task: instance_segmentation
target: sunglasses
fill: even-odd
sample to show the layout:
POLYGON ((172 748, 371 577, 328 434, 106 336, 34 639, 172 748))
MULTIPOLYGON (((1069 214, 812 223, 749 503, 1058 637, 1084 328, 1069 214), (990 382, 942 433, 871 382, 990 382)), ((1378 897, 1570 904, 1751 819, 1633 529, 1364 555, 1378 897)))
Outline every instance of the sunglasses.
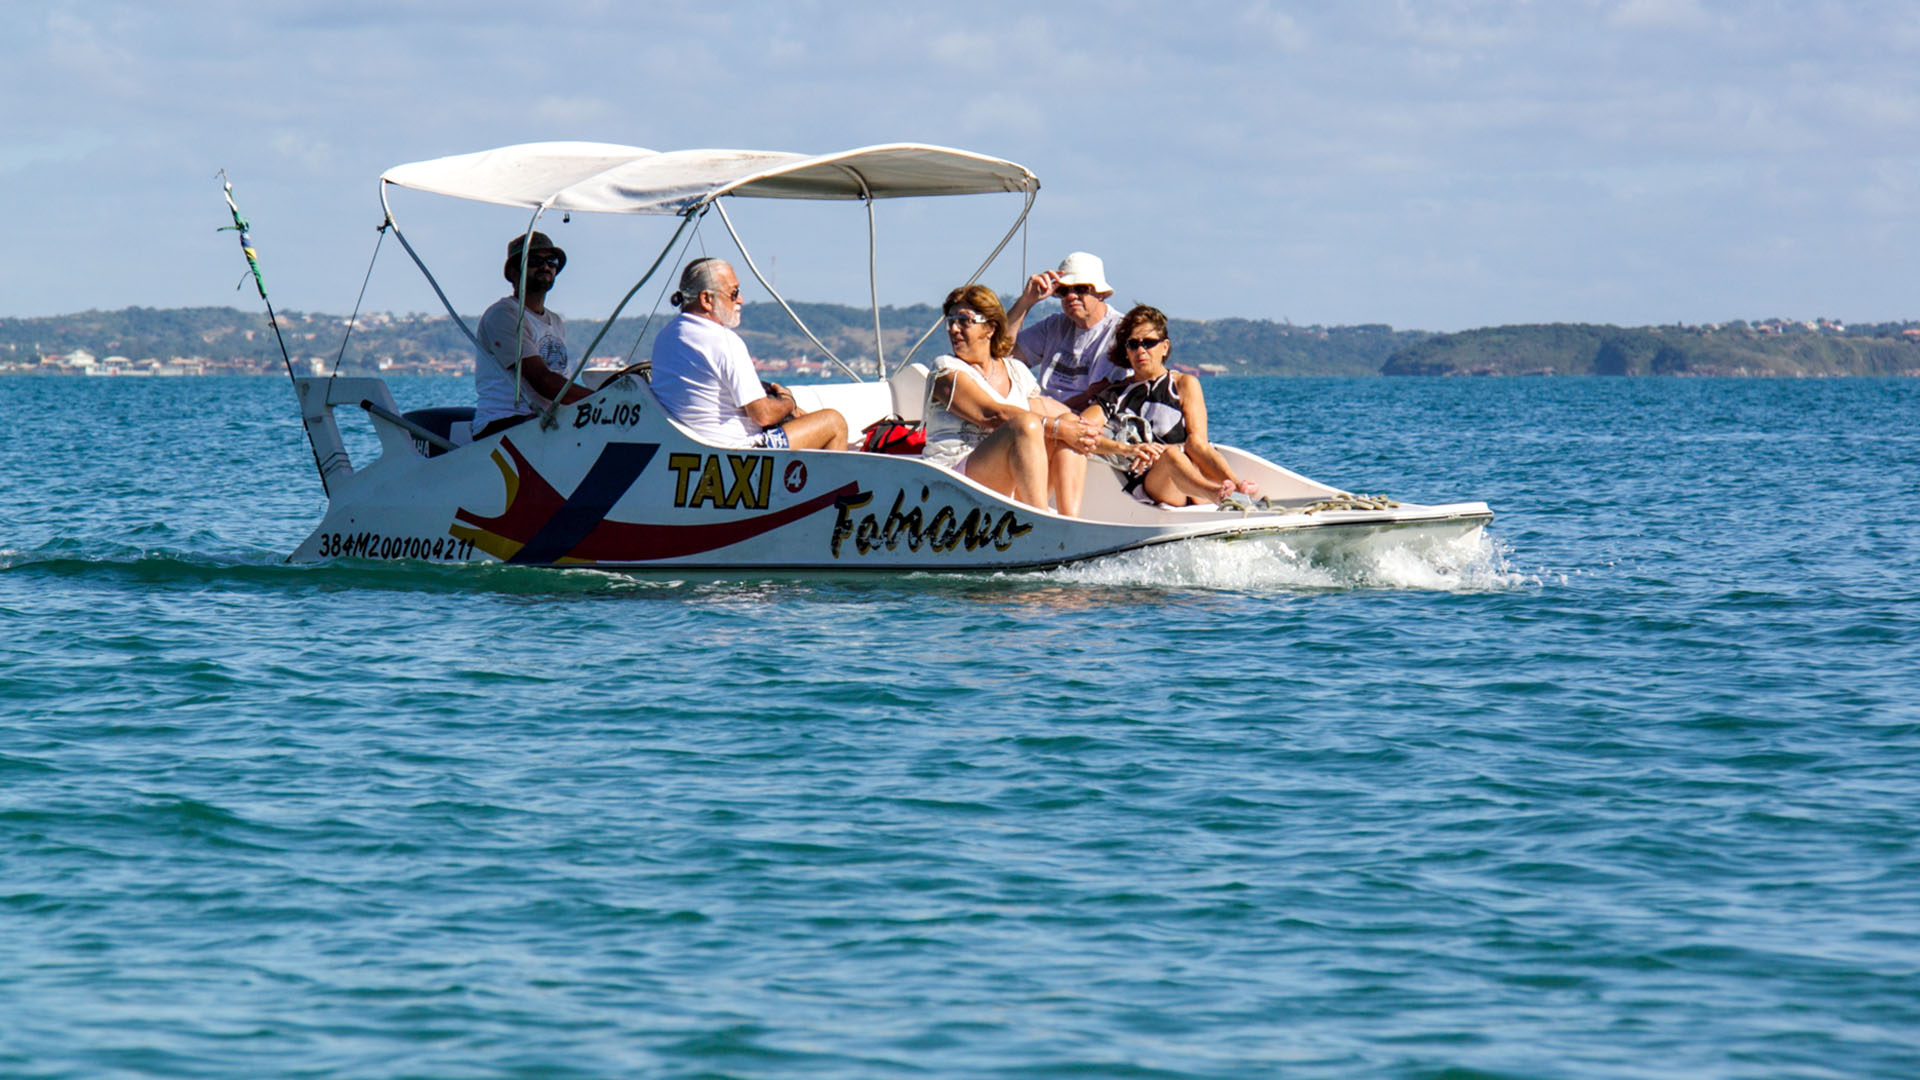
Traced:
POLYGON ((1125 345, 1128 351, 1149 350, 1165 342, 1167 338, 1162 337, 1158 338, 1137 338, 1126 340, 1125 345))
POLYGON ((946 324, 950 326, 961 326, 986 324, 991 321, 987 316, 977 313, 959 314, 948 314, 945 318, 946 324))
POLYGON ((529 268, 540 266, 549 266, 555 269, 563 268, 565 261, 565 257, 557 252, 537 252, 528 256, 527 260, 529 268))
POLYGON ((733 303, 738 303, 741 297, 741 291, 739 287, 735 287, 730 293, 722 293, 717 290, 704 290, 717 297, 721 297, 733 303))
POLYGON ((1065 296, 1070 295, 1089 296, 1095 293, 1095 288, 1089 284, 1081 284, 1069 285, 1055 284, 1054 291, 1056 295, 1065 296))

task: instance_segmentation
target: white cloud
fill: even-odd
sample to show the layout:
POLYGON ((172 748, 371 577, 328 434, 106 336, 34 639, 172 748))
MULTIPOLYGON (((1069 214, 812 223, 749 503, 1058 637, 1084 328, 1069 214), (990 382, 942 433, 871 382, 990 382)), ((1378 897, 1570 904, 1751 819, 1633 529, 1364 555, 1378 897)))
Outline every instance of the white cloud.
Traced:
POLYGON ((66 167, 73 165, 109 146, 112 141, 102 132, 73 129, 44 138, 23 140, 0 145, 0 173, 19 171, 43 165, 66 167))
MULTIPOLYGON (((205 275, 142 256, 205 230, 202 181, 226 164, 274 243, 276 280, 305 307, 359 284, 374 176, 395 163, 524 140, 587 137, 663 148, 726 145, 818 150, 899 139, 953 143, 1027 163, 1047 185, 1028 232, 1034 260, 1085 246, 1168 311, 1440 327, 1559 316, 1636 321, 1697 304, 1702 316, 1749 310, 1737 297, 1807 292, 1823 311, 1859 319, 1912 303, 1898 284, 1920 272, 1920 228, 1904 176, 1920 176, 1920 39, 1903 4, 1865 2, 1734 8, 1729 1, 1360 0, 1335 6, 1264 2, 1182 10, 1124 0, 1092 12, 989 1, 973 14, 822 3, 558 3, 536 14, 506 0, 476 0, 452 14, 429 0, 311 0, 268 6, 221 0, 155 15, 139 4, 51 0, 52 9, 0 43, 0 98, 17 103, 0 176, 69 201, 22 225, 19 243, 113 247, 127 269, 117 276, 0 274, 16 313, 230 301, 226 245, 205 275), (1195 266, 1265 281, 1274 250, 1312 256, 1312 267, 1259 294, 1223 296, 1195 266), (1762 221, 1801 261, 1743 259, 1736 249, 1762 221), (1876 275, 1850 272, 1843 239, 1873 236, 1876 275)), ((882 207, 882 243, 903 245, 882 299, 903 302, 934 292, 999 236, 1001 209, 946 227, 938 214, 882 207)), ((785 234, 770 213, 767 236, 798 299, 863 300, 865 259, 839 277, 804 229, 785 234)), ((605 224, 576 216, 568 246, 617 277, 625 250, 589 241, 605 224)), ((377 275, 370 305, 433 307, 396 269, 377 275)), ((584 273, 569 283, 571 314, 606 304, 584 273)), ((861 216, 810 206, 792 216, 844 229, 861 216)), ((462 250, 485 225, 447 231, 456 263, 462 250)), ((480 272, 457 289, 488 296, 496 283, 480 272)), ((408 209, 424 230, 435 211, 408 209)))
POLYGON ((1285 54, 1294 54, 1306 50, 1312 43, 1312 35, 1292 15, 1274 9, 1272 4, 1263 2, 1251 5, 1240 13, 1238 20, 1244 28, 1254 35, 1259 44, 1270 46, 1285 54))
POLYGON ((534 99, 529 109, 530 117, 534 123, 558 132, 575 132, 584 138, 586 133, 596 130, 606 130, 614 126, 622 116, 623 111, 606 99, 597 96, 583 95, 579 96, 544 96, 534 99))
POLYGON ((942 31, 932 38, 927 47, 928 56, 946 67, 961 69, 977 66, 983 56, 990 54, 1000 47, 997 38, 986 33, 970 29, 956 29, 942 31))
POLYGON ((1691 30, 1707 28, 1713 21, 1697 0, 1624 0, 1608 14, 1608 22, 1615 26, 1634 29, 1675 30, 1691 30))
POLYGON ((323 137, 317 137, 309 133, 282 131, 269 136, 269 144, 277 155, 301 170, 321 173, 328 172, 337 166, 337 157, 328 141, 323 137))

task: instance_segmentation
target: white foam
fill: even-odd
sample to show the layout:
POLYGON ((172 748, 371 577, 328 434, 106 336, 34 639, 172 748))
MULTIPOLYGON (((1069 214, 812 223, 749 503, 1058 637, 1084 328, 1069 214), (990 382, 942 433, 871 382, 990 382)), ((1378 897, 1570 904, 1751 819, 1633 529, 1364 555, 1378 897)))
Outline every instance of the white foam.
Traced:
POLYGON ((1301 551, 1277 536, 1183 542, 1130 551, 1040 573, 1039 577, 1075 584, 1180 587, 1261 591, 1308 591, 1350 589, 1395 589, 1470 593, 1539 586, 1540 577, 1513 569, 1505 546, 1479 529, 1460 537, 1437 539, 1403 531, 1369 535, 1301 551))

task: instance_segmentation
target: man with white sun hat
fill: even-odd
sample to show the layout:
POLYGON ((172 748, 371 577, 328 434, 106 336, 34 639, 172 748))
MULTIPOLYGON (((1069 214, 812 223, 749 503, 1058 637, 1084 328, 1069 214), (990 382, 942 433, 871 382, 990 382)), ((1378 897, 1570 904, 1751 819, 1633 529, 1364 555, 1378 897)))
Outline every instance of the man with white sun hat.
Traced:
POLYGON ((1105 302, 1115 291, 1105 280, 1103 260, 1086 252, 1070 252, 1055 270, 1034 274, 1008 314, 1012 325, 1019 327, 1032 307, 1045 298, 1058 297, 1062 310, 1019 332, 1014 354, 1032 369, 1044 393, 1076 410, 1084 408, 1090 391, 1101 382, 1124 380, 1128 373, 1109 362, 1113 336, 1122 314, 1105 302))

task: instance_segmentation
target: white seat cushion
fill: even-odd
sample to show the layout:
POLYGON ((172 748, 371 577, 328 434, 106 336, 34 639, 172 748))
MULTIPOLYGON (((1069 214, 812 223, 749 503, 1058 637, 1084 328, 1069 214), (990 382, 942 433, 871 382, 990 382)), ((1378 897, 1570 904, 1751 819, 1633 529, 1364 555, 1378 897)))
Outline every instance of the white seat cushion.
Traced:
POLYGON ((924 420, 924 405, 930 369, 917 361, 900 368, 890 379, 893 413, 906 421, 919 422, 924 420))

